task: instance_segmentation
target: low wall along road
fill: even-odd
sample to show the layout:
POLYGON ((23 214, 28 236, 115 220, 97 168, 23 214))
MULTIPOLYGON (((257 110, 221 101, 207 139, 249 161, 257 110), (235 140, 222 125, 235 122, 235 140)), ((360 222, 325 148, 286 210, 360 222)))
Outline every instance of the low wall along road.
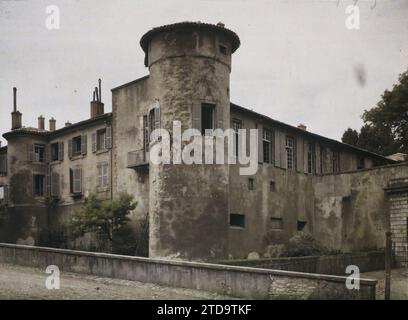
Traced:
POLYGON ((360 279, 360 290, 350 290, 346 288, 346 277, 276 270, 180 261, 174 261, 88 252, 8 244, 0 244, 0 262, 40 268, 44 270, 50 265, 57 265, 61 272, 74 272, 144 282, 176 287, 203 290, 238 297, 252 299, 375 299, 376 280, 360 279))

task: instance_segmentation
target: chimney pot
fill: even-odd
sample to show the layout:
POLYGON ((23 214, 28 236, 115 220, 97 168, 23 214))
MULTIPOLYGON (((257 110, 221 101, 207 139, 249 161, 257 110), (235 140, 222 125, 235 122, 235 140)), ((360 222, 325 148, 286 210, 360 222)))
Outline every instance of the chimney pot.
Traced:
POLYGON ((306 131, 307 130, 307 126, 303 124, 299 124, 297 127, 302 130, 306 131))
POLYGON ((44 130, 45 128, 45 119, 41 114, 38 118, 38 129, 40 130, 44 130))
POLYGON ((52 117, 49 121, 49 131, 55 131, 56 129, 56 120, 52 117))

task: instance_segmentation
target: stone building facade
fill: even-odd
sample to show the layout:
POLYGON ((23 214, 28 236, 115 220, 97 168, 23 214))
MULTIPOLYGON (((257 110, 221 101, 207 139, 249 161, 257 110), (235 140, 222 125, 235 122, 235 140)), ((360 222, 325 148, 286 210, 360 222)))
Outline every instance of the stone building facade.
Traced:
POLYGON ((38 229, 50 229, 59 224, 79 205, 90 192, 96 192, 103 198, 111 198, 122 192, 133 194, 138 203, 133 215, 136 220, 148 215, 150 223, 149 256, 201 260, 247 257, 251 251, 266 256, 271 247, 285 243, 298 231, 306 231, 334 250, 351 251, 384 248, 384 232, 389 229, 388 197, 384 190, 392 179, 408 178, 408 167, 376 154, 309 132, 305 126, 293 127, 232 103, 230 97, 230 79, 232 56, 241 44, 238 35, 221 25, 184 22, 152 29, 141 38, 141 46, 145 53, 145 65, 149 70, 149 75, 112 89, 112 113, 104 113, 98 89, 92 102, 90 119, 55 130, 55 122, 50 121, 50 130, 45 130, 41 116, 38 129, 22 127, 21 114, 15 105, 12 115, 12 130, 3 135, 9 142, 0 152, 0 195, 14 213, 14 227, 8 230, 8 241, 24 240, 39 244, 38 229), (238 138, 239 129, 258 129, 258 171, 252 176, 239 175, 239 164, 155 164, 148 160, 153 142, 151 132, 160 127, 172 133, 173 121, 181 121, 181 130, 193 128, 203 133, 205 129, 234 129, 238 138))

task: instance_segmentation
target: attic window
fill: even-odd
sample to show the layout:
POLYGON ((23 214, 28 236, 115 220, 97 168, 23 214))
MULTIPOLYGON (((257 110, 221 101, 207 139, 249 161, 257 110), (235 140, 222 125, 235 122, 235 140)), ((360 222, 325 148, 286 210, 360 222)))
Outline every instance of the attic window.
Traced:
POLYGON ((223 45, 219 45, 219 50, 221 54, 226 55, 227 55, 227 47, 223 45))

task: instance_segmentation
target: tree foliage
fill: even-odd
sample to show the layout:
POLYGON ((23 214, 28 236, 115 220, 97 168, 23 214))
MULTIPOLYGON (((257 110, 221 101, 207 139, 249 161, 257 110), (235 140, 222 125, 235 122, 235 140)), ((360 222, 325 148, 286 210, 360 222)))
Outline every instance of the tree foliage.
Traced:
POLYGON ((399 152, 404 153, 408 153, 408 70, 399 76, 399 82, 393 86, 392 90, 386 90, 375 107, 369 110, 365 110, 362 116, 364 124, 359 133, 358 132, 349 128, 345 132, 342 139, 343 142, 360 147, 385 156, 399 152), (359 135, 356 140, 355 132, 359 135))
POLYGON ((96 232, 105 237, 111 242, 114 240, 114 235, 130 220, 128 216, 136 207, 136 203, 131 195, 125 193, 121 193, 116 200, 99 200, 96 194, 92 194, 86 199, 84 204, 81 209, 75 212, 68 224, 68 228, 72 236, 77 237, 82 236, 88 232, 96 232))

